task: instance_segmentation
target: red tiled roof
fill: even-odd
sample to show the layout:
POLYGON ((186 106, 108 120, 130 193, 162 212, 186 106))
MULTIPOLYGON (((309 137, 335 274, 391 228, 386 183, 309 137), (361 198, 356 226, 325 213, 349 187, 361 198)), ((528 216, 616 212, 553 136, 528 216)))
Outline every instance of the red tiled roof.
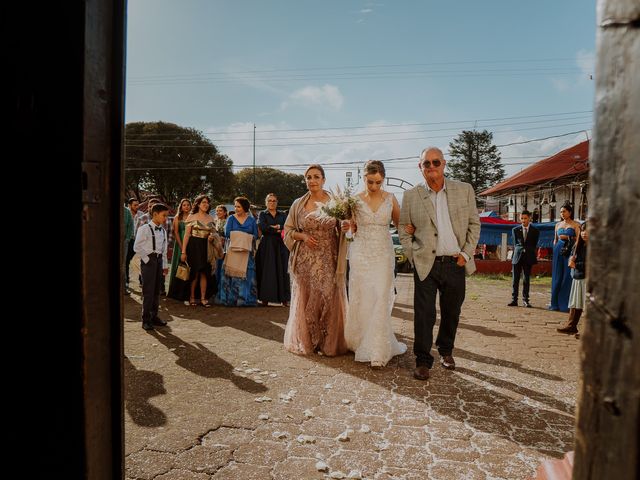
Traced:
POLYGON ((546 183, 564 177, 588 173, 589 140, 588 140, 563 150, 552 156, 537 162, 529 167, 486 190, 478 194, 484 196, 494 194, 523 187, 546 183))

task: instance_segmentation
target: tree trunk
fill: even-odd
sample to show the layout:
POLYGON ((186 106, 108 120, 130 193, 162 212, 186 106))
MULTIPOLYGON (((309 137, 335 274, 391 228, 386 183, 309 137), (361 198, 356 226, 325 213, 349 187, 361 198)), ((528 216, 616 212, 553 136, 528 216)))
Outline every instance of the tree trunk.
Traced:
POLYGON ((581 355, 582 368, 575 448, 574 479, 640 479, 639 447, 640 427, 640 306, 640 223, 638 219, 640 204, 640 4, 637 0, 599 0, 598 7, 595 125, 590 150, 590 200, 588 270, 588 300, 581 355))

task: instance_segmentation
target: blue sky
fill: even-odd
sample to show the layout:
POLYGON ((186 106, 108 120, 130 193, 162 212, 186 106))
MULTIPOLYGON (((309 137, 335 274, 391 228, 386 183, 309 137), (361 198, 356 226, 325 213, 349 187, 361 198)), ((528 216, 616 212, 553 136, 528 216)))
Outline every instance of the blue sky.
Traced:
MULTIPOLYGON (((426 146, 434 145, 446 150, 450 140, 464 128, 486 128, 494 132, 495 143, 499 145, 584 130, 590 134, 593 99, 593 57, 595 41, 595 2, 582 0, 494 1, 368 1, 129 0, 127 59, 126 121, 165 121, 202 130, 238 165, 252 164, 252 127, 256 124, 256 164, 261 165, 290 165, 282 169, 300 173, 301 165, 317 162, 328 167, 329 186, 344 182, 346 170, 356 173, 356 166, 371 158, 393 159, 416 155, 426 146)), ((562 137, 501 148, 507 174, 515 173, 530 163, 587 138, 583 132, 562 137)), ((387 161, 387 174, 414 183, 421 179, 414 159, 387 161)))

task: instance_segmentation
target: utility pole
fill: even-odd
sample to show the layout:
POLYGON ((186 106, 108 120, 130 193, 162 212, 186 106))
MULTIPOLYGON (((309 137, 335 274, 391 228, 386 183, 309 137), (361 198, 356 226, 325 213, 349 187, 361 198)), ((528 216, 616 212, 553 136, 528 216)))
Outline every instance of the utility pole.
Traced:
POLYGON ((256 126, 254 122, 253 129, 253 181, 253 199, 254 203, 256 202, 256 198, 257 194, 256 189, 256 171, 255 150, 255 140, 256 126))

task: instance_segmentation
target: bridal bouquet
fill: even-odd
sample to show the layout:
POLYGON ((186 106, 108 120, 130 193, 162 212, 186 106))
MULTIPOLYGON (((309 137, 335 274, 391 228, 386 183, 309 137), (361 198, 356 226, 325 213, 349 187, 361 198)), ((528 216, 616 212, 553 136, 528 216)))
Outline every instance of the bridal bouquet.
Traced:
MULTIPOLYGON (((358 208, 359 201, 357 197, 352 195, 349 186, 343 190, 338 187, 334 191, 329 192, 330 199, 326 204, 317 203, 318 209, 318 215, 322 218, 334 218, 340 221, 352 219, 358 208)), ((350 228, 345 235, 347 241, 353 241, 353 234, 350 228)))

